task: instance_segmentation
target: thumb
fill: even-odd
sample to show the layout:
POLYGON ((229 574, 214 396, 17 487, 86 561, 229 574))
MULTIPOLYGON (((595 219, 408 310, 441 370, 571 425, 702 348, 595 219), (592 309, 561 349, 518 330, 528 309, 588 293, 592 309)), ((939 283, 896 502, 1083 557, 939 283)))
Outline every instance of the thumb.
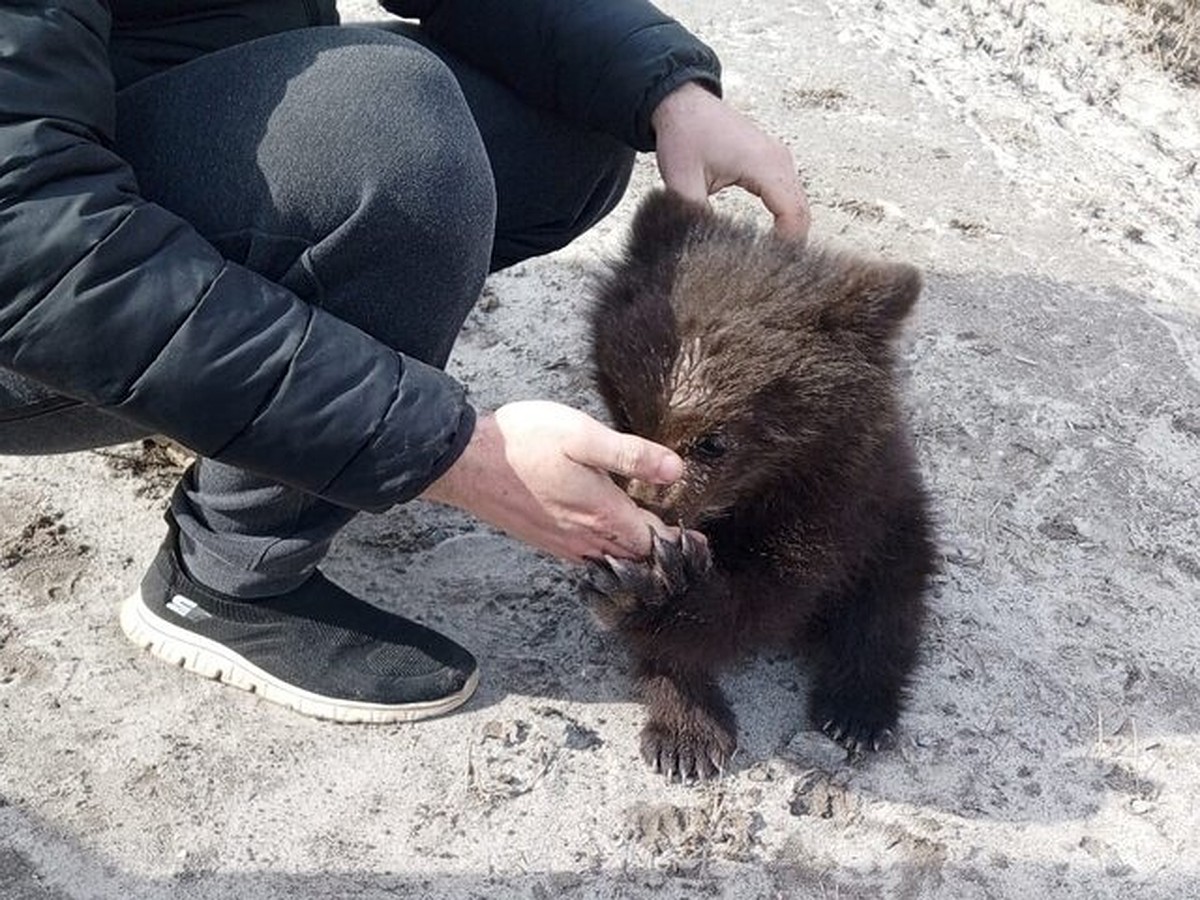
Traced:
POLYGON ((627 477, 660 484, 673 483, 683 474, 683 463, 679 456, 667 448, 638 436, 617 432, 593 420, 588 427, 564 451, 577 463, 598 468, 627 477))

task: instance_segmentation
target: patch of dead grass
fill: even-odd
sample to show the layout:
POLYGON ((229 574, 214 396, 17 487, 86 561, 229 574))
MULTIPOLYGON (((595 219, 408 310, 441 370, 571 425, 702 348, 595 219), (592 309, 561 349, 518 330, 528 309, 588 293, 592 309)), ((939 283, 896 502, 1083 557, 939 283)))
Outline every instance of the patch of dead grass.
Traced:
POLYGON ((1147 49, 1157 60, 1162 67, 1188 85, 1200 85, 1200 0, 1118 0, 1138 14, 1142 22, 1139 33, 1147 49))

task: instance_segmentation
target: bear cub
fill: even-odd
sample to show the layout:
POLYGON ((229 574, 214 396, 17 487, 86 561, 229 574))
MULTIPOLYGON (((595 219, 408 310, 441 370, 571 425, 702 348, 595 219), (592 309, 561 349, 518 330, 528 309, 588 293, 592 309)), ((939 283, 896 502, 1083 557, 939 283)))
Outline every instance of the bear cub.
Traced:
POLYGON ((922 288, 915 268, 815 250, 719 215, 667 191, 650 194, 636 213, 624 256, 599 278, 591 322, 591 349, 598 389, 616 426, 673 448, 686 462, 682 479, 666 487, 631 481, 622 485, 631 497, 669 523, 695 530, 673 541, 656 538, 650 559, 593 562, 583 588, 600 623, 620 633, 631 654, 635 679, 648 713, 640 746, 646 762, 669 777, 708 778, 724 770, 736 747, 736 719, 716 681, 720 670, 753 649, 780 645, 795 651, 809 668, 808 712, 811 723, 855 754, 889 746, 917 657, 934 557, 931 517, 896 392, 893 341, 922 288))

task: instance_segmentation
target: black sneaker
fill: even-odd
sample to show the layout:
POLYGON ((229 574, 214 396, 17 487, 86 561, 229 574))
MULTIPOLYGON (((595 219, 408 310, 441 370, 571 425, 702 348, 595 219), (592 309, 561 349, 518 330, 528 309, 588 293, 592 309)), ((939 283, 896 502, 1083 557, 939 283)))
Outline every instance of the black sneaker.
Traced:
POLYGON ((136 592, 123 603, 120 619, 124 632, 135 643, 173 665, 258 694, 265 699, 314 717, 352 723, 412 721, 445 713, 465 703, 478 685, 477 661, 468 651, 435 631, 361 601, 317 573, 295 591, 248 602, 217 593, 191 580, 181 567, 174 526, 136 592))

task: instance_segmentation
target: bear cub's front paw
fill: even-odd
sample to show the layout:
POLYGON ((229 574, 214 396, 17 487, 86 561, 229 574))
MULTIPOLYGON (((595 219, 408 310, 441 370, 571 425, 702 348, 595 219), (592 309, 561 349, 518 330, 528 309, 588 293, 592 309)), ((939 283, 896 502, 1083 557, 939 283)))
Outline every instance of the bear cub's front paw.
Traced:
POLYGON ((642 560, 618 559, 608 556, 601 560, 590 560, 583 587, 601 621, 612 628, 624 617, 640 611, 648 611, 665 606, 682 596, 709 573, 712 563, 708 545, 702 536, 681 529, 677 539, 671 541, 653 533, 650 558, 642 560))
POLYGON ((686 723, 652 718, 644 727, 641 734, 641 756, 653 770, 673 779, 677 777, 682 781, 710 779, 724 772, 737 746, 735 727, 732 722, 722 722, 716 717, 699 713, 690 717, 686 723))

